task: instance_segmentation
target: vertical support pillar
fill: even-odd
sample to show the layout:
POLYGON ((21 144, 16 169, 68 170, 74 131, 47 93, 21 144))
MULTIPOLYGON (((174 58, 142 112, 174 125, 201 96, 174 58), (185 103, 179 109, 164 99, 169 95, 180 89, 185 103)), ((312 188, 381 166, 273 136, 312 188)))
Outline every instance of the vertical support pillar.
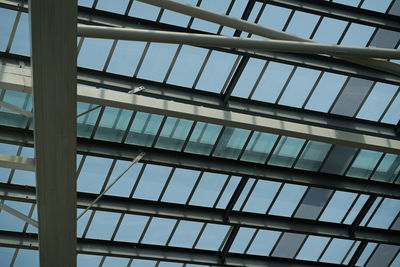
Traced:
POLYGON ((77 54, 76 50, 77 28, 77 0, 29 0, 30 27, 31 39, 31 59, 33 79, 34 119, 35 126, 34 137, 38 211, 39 231, 39 252, 40 266, 76 266, 76 182, 74 178, 76 170, 76 82, 77 54))

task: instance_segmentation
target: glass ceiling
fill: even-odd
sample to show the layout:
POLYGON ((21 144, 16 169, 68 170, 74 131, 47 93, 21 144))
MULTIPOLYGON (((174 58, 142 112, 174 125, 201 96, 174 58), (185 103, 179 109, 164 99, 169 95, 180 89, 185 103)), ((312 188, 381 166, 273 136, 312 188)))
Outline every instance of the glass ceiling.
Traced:
MULTIPOLYGON (((137 78, 166 87, 177 86, 224 95, 231 90, 230 96, 386 124, 397 125, 400 119, 400 84, 359 78, 322 70, 307 66, 241 54, 234 50, 214 49, 184 45, 78 38, 78 67, 100 71, 104 73, 137 78), (233 77, 241 72, 237 82, 232 83, 233 77)), ((324 175, 331 174, 383 183, 400 184, 400 155, 355 148, 165 116, 78 102, 77 107, 78 137, 179 152, 189 156, 194 154, 239 162, 315 172, 324 180, 324 175)), ((220 173, 146 163, 137 163, 105 195, 149 201, 155 205, 166 203, 197 209, 224 211, 235 212, 252 216, 268 215, 289 219, 298 219, 342 225, 400 231, 400 200, 391 198, 338 190, 276 181, 258 177, 241 177, 220 173)), ((91 210, 77 222, 77 237, 83 238, 126 242, 222 252, 235 231, 228 253, 234 253, 346 265, 352 262, 357 266, 400 266, 400 245, 340 238, 331 236, 265 228, 138 213, 91 210)), ((322 42, 359 46, 372 46, 399 49, 400 31, 392 31, 285 8, 256 0, 253 5, 243 0, 187 0, 183 2, 322 42)), ((252 37, 251 34, 135 1, 79 0, 79 6, 103 12, 104 16, 114 17, 113 13, 135 18, 144 25, 155 25, 160 29, 192 30, 230 36, 252 37)), ((129 166, 129 161, 77 154, 77 191, 98 194, 129 166)), ((27 12, 12 10, 0 0, 0 58, 9 55, 29 56, 29 18, 27 12)), ((78 254, 78 266, 205 266, 164 261, 78 254)), ((38 251, 0 247, 0 266, 38 266, 38 251)), ((334 0, 327 1, 392 15, 400 16, 400 1, 392 0, 334 0)), ((0 126, 34 130, 32 119, 18 111, 0 106, 0 126)), ((0 183, 6 184, 35 186, 35 173, 27 171, 0 167, 0 183)), ((28 112, 32 112, 32 94, 0 88, 0 100, 28 112)), ((37 228, 0 209, 0 230, 37 233, 37 228)), ((0 153, 34 158, 34 148, 0 142, 0 153)), ((6 200, 0 201, 37 221, 36 204, 6 200)), ((80 23, 86 22, 78 17, 80 23)))

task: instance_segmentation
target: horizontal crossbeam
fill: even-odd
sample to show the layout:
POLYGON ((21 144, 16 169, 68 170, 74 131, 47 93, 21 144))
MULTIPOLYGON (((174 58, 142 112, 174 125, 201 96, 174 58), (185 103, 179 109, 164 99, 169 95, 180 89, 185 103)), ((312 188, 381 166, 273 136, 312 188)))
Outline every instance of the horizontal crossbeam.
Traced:
MULTIPOLYGON (((301 170, 234 160, 199 155, 183 152, 179 152, 119 143, 82 138, 78 138, 77 142, 77 153, 94 156, 130 161, 138 155, 142 151, 146 153, 142 160, 142 162, 196 170, 200 170, 238 176, 252 177, 261 179, 298 184, 365 194, 375 194, 379 196, 400 199, 400 185, 368 180, 354 178, 338 175, 301 170)), ((10 127, 0 126, 0 142, 29 146, 33 145, 32 131, 10 127)))
MULTIPOLYGON (((300 123, 265 117, 244 114, 240 112, 236 112, 177 102, 108 90, 77 86, 77 100, 83 102, 105 106, 162 115, 232 127, 299 138, 353 147, 378 151, 389 153, 400 154, 400 140, 394 139, 389 139, 371 135, 354 133, 341 130, 311 125, 305 125, 300 123)), ((8 74, 0 76, 0 86, 6 89, 25 91, 31 86, 25 80, 26 76, 4 72, 8 74)))
MULTIPOLYGON (((209 251, 205 250, 162 246, 102 240, 84 238, 77 238, 77 253, 84 254, 117 257, 166 261, 197 264, 224 266, 235 267, 243 266, 254 267, 285 267, 328 266, 341 266, 343 265, 324 263, 322 264, 317 262, 271 257, 234 253, 228 253, 223 262, 222 257, 222 253, 217 251, 209 251)), ((4 246, 17 248, 38 250, 37 234, 22 233, 7 231, 0 231, 0 246, 4 246)))
MULTIPOLYGON (((224 210, 211 208, 161 202, 105 195, 89 209, 111 212, 134 214, 184 220, 198 221, 200 222, 222 224, 234 226, 266 229, 278 231, 290 232, 348 239, 363 240, 370 242, 381 242, 391 244, 400 245, 400 232, 392 230, 387 230, 365 227, 359 227, 350 233, 350 225, 324 222, 313 220, 267 215, 236 211, 232 211, 227 215, 224 210)), ((35 203, 36 200, 34 187, 15 185, 0 183, 0 199, 35 203)), ((97 194, 78 192, 77 203, 77 208, 85 208, 91 204, 97 198, 97 194)))

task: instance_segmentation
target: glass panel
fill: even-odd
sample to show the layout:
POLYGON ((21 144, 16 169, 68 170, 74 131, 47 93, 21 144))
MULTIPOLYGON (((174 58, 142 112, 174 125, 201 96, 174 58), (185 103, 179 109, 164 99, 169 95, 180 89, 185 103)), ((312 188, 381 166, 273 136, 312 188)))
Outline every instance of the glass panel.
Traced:
POLYGON ((103 267, 107 267, 122 266, 126 266, 128 264, 129 260, 130 259, 124 258, 120 258, 107 256, 102 266, 103 267))
POLYGON ((365 226, 366 222, 368 221, 372 214, 375 210, 379 203, 381 202, 382 198, 383 197, 377 197, 377 198, 364 217, 360 224, 360 226, 365 226))
POLYGON ((395 256, 399 250, 399 246, 390 245, 386 244, 380 244, 376 251, 374 253, 366 266, 369 267, 375 267, 388 266, 391 261, 395 256))
MULTIPOLYGON (((137 163, 131 167, 120 179, 117 183, 116 183, 107 191, 106 195, 111 195, 127 197, 129 196, 136 181, 142 167, 142 163, 137 163)), ((108 182, 107 186, 111 184, 118 176, 122 174, 131 163, 130 161, 119 161, 115 165, 112 173, 108 182)))
POLYGON ((157 17, 160 11, 160 8, 152 5, 147 4, 137 1, 133 1, 129 15, 135 17, 151 20, 156 20, 157 17))
POLYGON ((225 225, 211 224, 207 224, 207 225, 202 234, 196 246, 196 248, 201 249, 214 250, 218 250, 218 249, 222 242, 229 229, 229 226, 225 225))
MULTIPOLYGON (((82 237, 88 222, 90 217, 93 212, 94 211, 87 211, 77 222, 77 237, 82 237)), ((84 210, 85 209, 77 209, 77 214, 80 215, 84 210)))
POLYGON ((357 150, 356 148, 347 147, 338 145, 334 145, 333 149, 332 149, 327 158, 321 169, 321 172, 343 175, 344 172, 354 156, 357 150))
POLYGON ((205 155, 209 155, 216 141, 221 130, 222 126, 218 125, 205 123, 201 122, 197 122, 195 127, 191 135, 188 143, 185 149, 185 153, 186 152, 205 155))
POLYGON ((190 202, 191 205, 195 205, 202 206, 212 207, 220 192, 227 178, 227 175, 220 174, 207 172, 204 172, 190 202))
POLYGON ((400 110, 400 94, 398 94, 396 98, 386 113, 383 119, 382 118, 382 122, 396 125, 400 119, 400 113, 397 111, 400 110))
POLYGON ((166 74, 178 46, 179 45, 173 44, 155 43, 151 43, 138 73, 138 78, 141 78, 156 81, 162 82, 166 74))
POLYGON ((293 258, 304 240, 305 236, 304 234, 288 233, 284 233, 282 237, 274 250, 272 254, 272 256, 287 258, 293 258))
POLYGON ((335 263, 339 264, 343 259, 351 247, 354 241, 352 240, 347 240, 343 239, 333 238, 333 240, 332 241, 323 255, 321 259, 322 262, 335 263))
POLYGON ((301 155, 295 166, 295 168, 313 171, 317 171, 320 167, 328 152, 331 147, 331 144, 323 143, 315 141, 309 141, 306 146, 301 155))
POLYGON ((298 67, 293 75, 280 100, 278 104, 297 107, 301 108, 316 81, 320 73, 320 72, 315 70, 298 67))
POLYGON ((203 63, 205 58, 208 51, 207 49, 200 48, 191 46, 183 45, 168 79, 168 84, 174 84, 191 88, 203 63))
MULTIPOLYGON (((249 178, 245 186, 235 204, 233 210, 239 210, 243 204, 251 188, 256 180, 252 178, 249 178)), ((254 190, 253 191, 254 193, 254 190)))
POLYGON ((165 245, 176 222, 176 220, 163 218, 153 217, 152 221, 151 222, 143 239, 143 243, 153 244, 160 245, 165 245), (162 229, 162 231, 159 230, 162 229))
POLYGON ((4 266, 9 266, 11 262, 12 258, 14 254, 15 249, 13 248, 4 247, 0 247, 0 259, 2 259, 2 264, 4 264, 4 266))
POLYGON ((296 212, 294 217, 298 218, 311 219, 316 219, 320 213, 326 202, 331 194, 332 190, 324 189, 320 188, 310 187, 309 191, 306 194, 300 206, 296 212))
POLYGON ((39 254, 37 250, 30 250, 20 249, 15 261, 13 267, 24 267, 28 266, 33 267, 39 266, 39 254))
POLYGON ((101 211, 96 211, 96 212, 90 225, 87 235, 87 237, 91 238, 100 239, 105 239, 107 240, 111 238, 120 216, 118 213, 105 212, 101 211))
POLYGON ((173 236, 169 245, 171 246, 191 248, 193 245, 203 225, 204 224, 199 222, 185 221, 180 221, 178 226, 173 236))
POLYGON ((252 254, 265 256, 269 255, 271 251, 279 237, 281 233, 281 232, 266 230, 259 230, 259 231, 256 236, 248 251, 248 254, 252 254))
MULTIPOLYGON (((156 263, 157 263, 156 261, 146 260, 137 259, 133 259, 133 261, 131 265, 131 266, 136 267, 140 266, 141 267, 155 267, 156 263)), ((136 2, 135 0, 134 2, 136 2)))
POLYGON ((148 221, 149 217, 136 215, 126 214, 123 219, 116 235, 115 240, 119 241, 134 242, 134 243, 138 242, 143 231, 148 221))
POLYGON ((96 139, 100 139, 110 141, 120 142, 123 137, 133 112, 129 110, 124 110, 110 107, 106 107, 103 114, 97 130, 95 136, 96 139))
POLYGON ((21 12, 20 20, 19 21, 11 47, 10 52, 12 53, 30 56, 30 36, 29 21, 29 17, 28 13, 21 12))
POLYGON ((358 266, 364 266, 371 254, 374 250, 377 245, 377 243, 368 242, 367 246, 366 246, 361 255, 356 264, 358 266))
POLYGON ((317 30, 315 35, 314 35, 313 39, 319 42, 335 44, 337 43, 343 32, 348 23, 344 21, 330 18, 326 17, 324 17, 317 30))
MULTIPOLYGON (((143 52, 145 46, 145 42, 139 42, 131 41, 119 40, 115 48, 114 52, 112 56, 107 71, 128 76, 132 76, 135 72, 138 63, 140 59, 143 52)), ((134 3, 138 3, 135 0, 134 3)))
POLYGON ((188 120, 169 117, 166 121, 161 132, 156 144, 155 147, 160 148, 173 150, 177 150, 177 151, 181 150, 189 132, 193 122, 188 120))
POLYGON ((5 51, 9 40, 9 37, 11 33, 17 12, 12 10, 1 8, 0 9, 0 36, 2 36, 2 38, 0 38, 0 49, 1 51, 5 51))
POLYGON ((348 82, 345 87, 341 94, 337 100, 331 112, 331 113, 340 115, 349 116, 354 116, 358 108, 367 94, 371 87, 373 83, 372 81, 368 80, 352 77, 348 82))
POLYGON ((324 73, 309 100, 305 108, 308 109, 323 112, 328 112, 328 111, 335 99, 347 78, 346 76, 330 73, 324 73))
POLYGON ((372 172, 376 165, 382 155, 382 152, 371 151, 367 150, 360 150, 360 152, 349 170, 346 175, 349 176, 360 178, 368 178, 372 172))
MULTIPOLYGON (((25 223, 25 221, 21 220, 21 219, 7 212, 3 211, 1 212, 0 213, 0 230, 15 231, 22 231, 24 227, 25 223)), ((4 204, 22 213, 27 216, 29 213, 32 204, 28 203, 4 200, 4 204)))
POLYGON ((297 259, 316 261, 319 257, 324 249, 330 238, 319 236, 314 236, 310 235, 305 242, 299 253, 296 258, 297 259))
POLYGON ((388 229, 393 221, 396 217, 400 211, 400 200, 396 199, 393 199, 385 198, 375 214, 372 218, 368 225, 368 227, 374 227, 379 228, 388 229))
POLYGON ((136 114, 130 130, 126 139, 126 143, 139 145, 146 146, 151 146, 157 133, 163 118, 161 115, 150 114, 146 113, 138 112, 136 114))
MULTIPOLYGON (((281 184, 277 182, 268 181, 262 180, 258 180, 258 181, 243 210, 247 212, 266 213, 266 212, 270 205, 281 184)), ((235 204, 235 208, 237 208, 236 206, 235 204)))
POLYGON ((78 55, 78 66, 98 70, 103 70, 105 63, 112 45, 113 40, 102 39, 92 38, 86 38, 83 42, 82 46, 78 55))
POLYGON ((91 8, 93 4, 93 0, 78 0, 78 4, 79 6, 83 6, 90 7, 91 8))
POLYGON ((342 42, 341 43, 342 45, 361 46, 365 46, 369 40, 375 28, 373 27, 363 25, 354 23, 352 23, 349 28, 342 42))
POLYGON ((191 170, 183 169, 176 169, 162 199, 162 201, 177 203, 183 204, 186 203, 188 197, 198 177, 200 172, 191 170))
POLYGON ((348 224, 352 224, 354 220, 364 205, 368 198, 368 195, 360 195, 360 196, 347 216, 343 223, 348 224))
POLYGON ((229 202, 236 188, 239 183, 241 178, 236 176, 231 176, 230 180, 223 193, 221 197, 216 206, 216 208, 220 208, 225 209, 229 202))
POLYGON ((260 80, 259 84, 252 97, 252 99, 274 103, 279 95, 284 85, 285 84, 290 73, 294 66, 274 62, 270 62, 265 72, 260 80))
MULTIPOLYGON (((9 103, 15 106, 23 109, 27 111, 32 111, 32 94, 29 94, 10 90, 6 90, 2 101, 9 103)), ((8 109, 4 107, 0 106, 0 124, 15 127, 22 128, 26 127, 28 121, 28 117, 25 116, 14 111, 8 109)))
MULTIPOLYGON (((77 118, 77 135, 80 137, 90 138, 92 134, 94 126, 96 122, 100 112, 101 107, 91 111, 77 118)), ((90 110, 96 107, 97 105, 79 102, 77 102, 77 113, 78 115, 90 110)))
POLYGON ((291 12, 291 10, 289 9, 276 6, 272 5, 267 5, 261 17, 260 16, 259 24, 279 30, 282 30, 291 12))
POLYGON ((360 111, 357 115, 357 118, 361 118, 364 119, 377 121, 387 106, 394 95, 398 87, 392 85, 381 83, 377 83, 374 87, 372 91, 369 95, 366 101, 363 105, 360 111))
POLYGON ((263 60, 258 59, 254 58, 250 58, 243 71, 239 78, 239 79, 232 94, 232 95, 247 98, 253 88, 255 83, 259 76, 262 69, 266 62, 263 60))
POLYGON ((236 55, 215 51, 213 51, 206 65, 202 74, 196 87, 198 89, 215 92, 219 93, 221 90, 232 68, 237 57, 236 55))
POLYGON ((297 185, 293 184, 285 184, 270 211, 269 214, 273 215, 284 216, 291 216, 298 204, 307 188, 306 186, 297 185))
POLYGON ((230 249, 229 252, 243 253, 251 239, 251 238, 256 230, 253 228, 251 228, 241 227, 238 232, 230 249))
POLYGON ((272 155, 272 156, 269 161, 268 164, 281 166, 286 167, 291 167, 298 155, 305 141, 305 140, 302 139, 283 136, 280 140, 272 155))
POLYGON ((396 178, 400 171, 400 156, 398 155, 390 154, 386 154, 373 175, 371 178, 373 180, 391 183, 396 178))
POLYGON ((240 160, 253 162, 260 163, 265 163, 266 160, 270 152, 278 137, 277 135, 265 133, 258 132, 254 132, 240 160))
POLYGON ((77 183, 77 188, 78 192, 82 192, 99 193, 104 183, 106 177, 110 168, 112 160, 111 159, 89 156, 87 156, 78 178, 77 183))
POLYGON ((129 0, 115 0, 111 2, 112 1, 104 0, 98 0, 96 7, 97 9, 104 10, 110 12, 122 14, 124 14, 129 1, 129 0))
POLYGON ((286 30, 288 32, 302 37, 309 38, 313 30, 314 29, 319 18, 319 16, 299 11, 296 11, 293 16, 286 30))
POLYGON ((330 201, 320 218, 321 221, 326 221, 331 222, 340 223, 343 218, 353 202, 357 196, 357 194, 353 193, 346 192, 340 191, 336 191, 330 201))
POLYGON ((138 198, 152 200, 158 200, 160 194, 169 175, 171 171, 172 167, 167 167, 156 165, 152 165, 148 164, 145 169, 140 180, 136 190, 133 197, 138 198))
POLYGON ((233 159, 237 159, 250 133, 251 131, 237 128, 226 127, 218 144, 213 155, 217 157, 229 158, 233 159))

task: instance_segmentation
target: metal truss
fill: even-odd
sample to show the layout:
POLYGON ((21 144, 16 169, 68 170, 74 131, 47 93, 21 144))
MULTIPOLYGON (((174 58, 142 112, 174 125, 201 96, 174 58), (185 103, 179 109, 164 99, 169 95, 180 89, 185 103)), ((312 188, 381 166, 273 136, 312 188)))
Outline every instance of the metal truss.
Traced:
MULTIPOLYGON (((78 138, 77 143, 77 153, 89 155, 130 161, 142 151, 146 153, 142 161, 148 163, 198 170, 241 176, 251 177, 268 180, 312 186, 366 194, 375 194, 380 196, 400 199, 400 185, 354 178, 326 173, 321 173, 260 164, 206 156, 193 154, 139 146, 84 138, 78 138)), ((32 131, 28 130, 0 126, 0 141, 2 142, 25 146, 33 146, 32 131)))
MULTIPOLYGON (((311 220, 251 213, 231 210, 228 214, 226 210, 169 203, 105 195, 89 208, 92 210, 99 210, 103 211, 161 217, 175 219, 197 221, 207 223, 213 223, 229 225, 239 227, 247 227, 297 233, 358 240, 370 242, 375 242, 400 245, 400 234, 398 231, 348 225, 311 220)), ((0 198, 7 200, 35 203, 36 199, 35 191, 34 187, 6 184, 0 183, 0 198)), ((99 196, 96 194, 77 192, 77 207, 85 209, 99 196)))
MULTIPOLYGON (((206 250, 150 245, 112 241, 100 240, 85 238, 77 238, 77 253, 95 255, 145 259, 177 262, 186 263, 225 266, 235 267, 238 266, 261 267, 269 266, 272 267, 284 267, 288 266, 293 267, 320 266, 343 266, 338 264, 320 263, 309 261, 298 260, 282 258, 251 255, 245 255, 237 253, 228 253, 223 258, 223 253, 218 251, 210 251, 206 250)), ((28 249, 38 249, 37 234, 31 234, 7 231, 0 231, 0 246, 28 249)))

